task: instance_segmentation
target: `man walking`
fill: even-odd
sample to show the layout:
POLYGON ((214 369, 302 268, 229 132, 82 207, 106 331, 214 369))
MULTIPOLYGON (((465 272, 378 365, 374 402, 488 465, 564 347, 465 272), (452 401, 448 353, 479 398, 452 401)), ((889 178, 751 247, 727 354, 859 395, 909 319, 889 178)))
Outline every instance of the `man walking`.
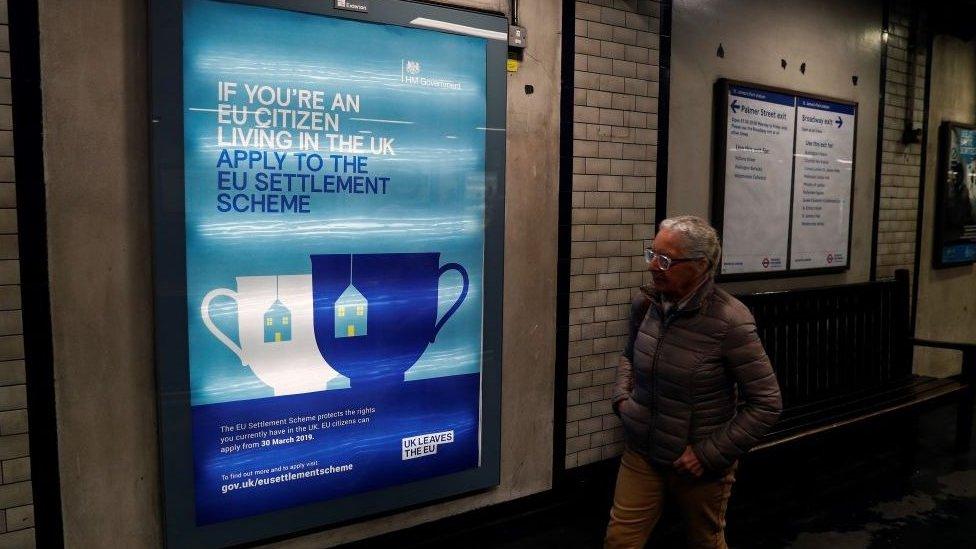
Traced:
POLYGON ((688 546, 725 549, 725 514, 738 458, 747 451, 773 426, 782 408, 778 382, 756 332, 753 316, 744 304, 713 284, 721 252, 717 233, 705 220, 690 215, 664 220, 651 248, 644 252, 654 283, 643 288, 632 304, 629 340, 618 367, 612 406, 624 425, 626 448, 622 458, 605 543, 606 548, 642 548, 659 517, 666 499, 674 499, 688 526, 688 546))

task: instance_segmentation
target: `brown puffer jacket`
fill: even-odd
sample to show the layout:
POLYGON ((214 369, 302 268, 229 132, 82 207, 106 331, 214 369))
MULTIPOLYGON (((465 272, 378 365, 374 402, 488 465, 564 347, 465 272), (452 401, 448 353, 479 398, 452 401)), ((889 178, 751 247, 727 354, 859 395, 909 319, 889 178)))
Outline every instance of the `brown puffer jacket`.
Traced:
POLYGON ((702 285, 681 309, 664 314, 659 298, 650 287, 644 287, 632 304, 630 341, 618 365, 613 403, 624 425, 627 446, 658 466, 669 468, 689 444, 704 467, 714 473, 727 468, 752 447, 774 424, 782 408, 780 390, 769 360, 757 335, 753 316, 744 304, 708 281, 702 285), (743 402, 737 412, 737 391, 743 402))

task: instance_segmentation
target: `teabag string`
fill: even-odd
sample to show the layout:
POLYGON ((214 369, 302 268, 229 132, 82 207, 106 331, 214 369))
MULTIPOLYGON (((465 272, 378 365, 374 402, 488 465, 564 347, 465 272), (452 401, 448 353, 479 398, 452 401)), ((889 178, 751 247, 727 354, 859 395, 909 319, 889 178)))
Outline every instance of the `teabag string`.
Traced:
POLYGON ((275 283, 276 287, 275 294, 275 300, 272 305, 265 313, 267 315, 276 311, 277 310, 283 310, 289 313, 291 312, 282 304, 280 300, 279 285, 279 275, 275 275, 275 283))
POLYGON ((275 275, 275 300, 272 305, 272 307, 269 311, 275 308, 275 306, 283 306, 280 301, 279 284, 279 275, 275 275))
POLYGON ((353 264, 354 258, 353 254, 350 254, 349 284, 345 290, 344 289, 343 295, 351 289, 365 300, 365 298, 361 292, 354 286, 352 282, 353 276, 353 264))

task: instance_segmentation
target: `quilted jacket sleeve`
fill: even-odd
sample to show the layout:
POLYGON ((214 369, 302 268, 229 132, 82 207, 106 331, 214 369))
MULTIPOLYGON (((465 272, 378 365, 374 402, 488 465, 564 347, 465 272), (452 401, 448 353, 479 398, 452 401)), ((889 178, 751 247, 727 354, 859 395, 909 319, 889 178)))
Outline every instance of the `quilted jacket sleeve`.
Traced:
POLYGON ((749 450, 775 423, 782 409, 781 394, 775 374, 756 331, 755 322, 751 314, 743 305, 740 314, 736 315, 722 345, 723 361, 737 383, 742 404, 733 419, 694 446, 693 451, 707 469, 715 471, 729 467, 737 458, 749 450))
POLYGON ((618 361, 612 400, 612 405, 615 412, 617 412, 617 405, 628 397, 632 389, 633 377, 633 363, 635 339, 644 315, 647 309, 646 297, 639 296, 632 302, 630 314, 628 343, 618 361))

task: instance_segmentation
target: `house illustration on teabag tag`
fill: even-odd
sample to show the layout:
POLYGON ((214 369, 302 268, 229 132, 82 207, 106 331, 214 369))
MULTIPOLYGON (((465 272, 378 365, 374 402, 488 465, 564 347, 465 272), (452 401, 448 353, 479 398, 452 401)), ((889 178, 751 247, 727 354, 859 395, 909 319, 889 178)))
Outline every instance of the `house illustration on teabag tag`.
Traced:
POLYGON ((290 341, 292 337, 291 330, 291 315, 290 310, 283 305, 279 300, 276 300, 268 310, 264 314, 264 339, 265 343, 276 342, 290 341))
POLYGON ((367 324, 368 304, 366 298, 351 284, 346 289, 335 302, 335 338, 352 337, 367 335, 367 324))
POLYGON ((276 299, 269 309, 264 314, 264 343, 270 343, 288 341, 292 340, 292 316, 290 310, 281 303, 278 295, 278 281, 276 276, 276 299))

